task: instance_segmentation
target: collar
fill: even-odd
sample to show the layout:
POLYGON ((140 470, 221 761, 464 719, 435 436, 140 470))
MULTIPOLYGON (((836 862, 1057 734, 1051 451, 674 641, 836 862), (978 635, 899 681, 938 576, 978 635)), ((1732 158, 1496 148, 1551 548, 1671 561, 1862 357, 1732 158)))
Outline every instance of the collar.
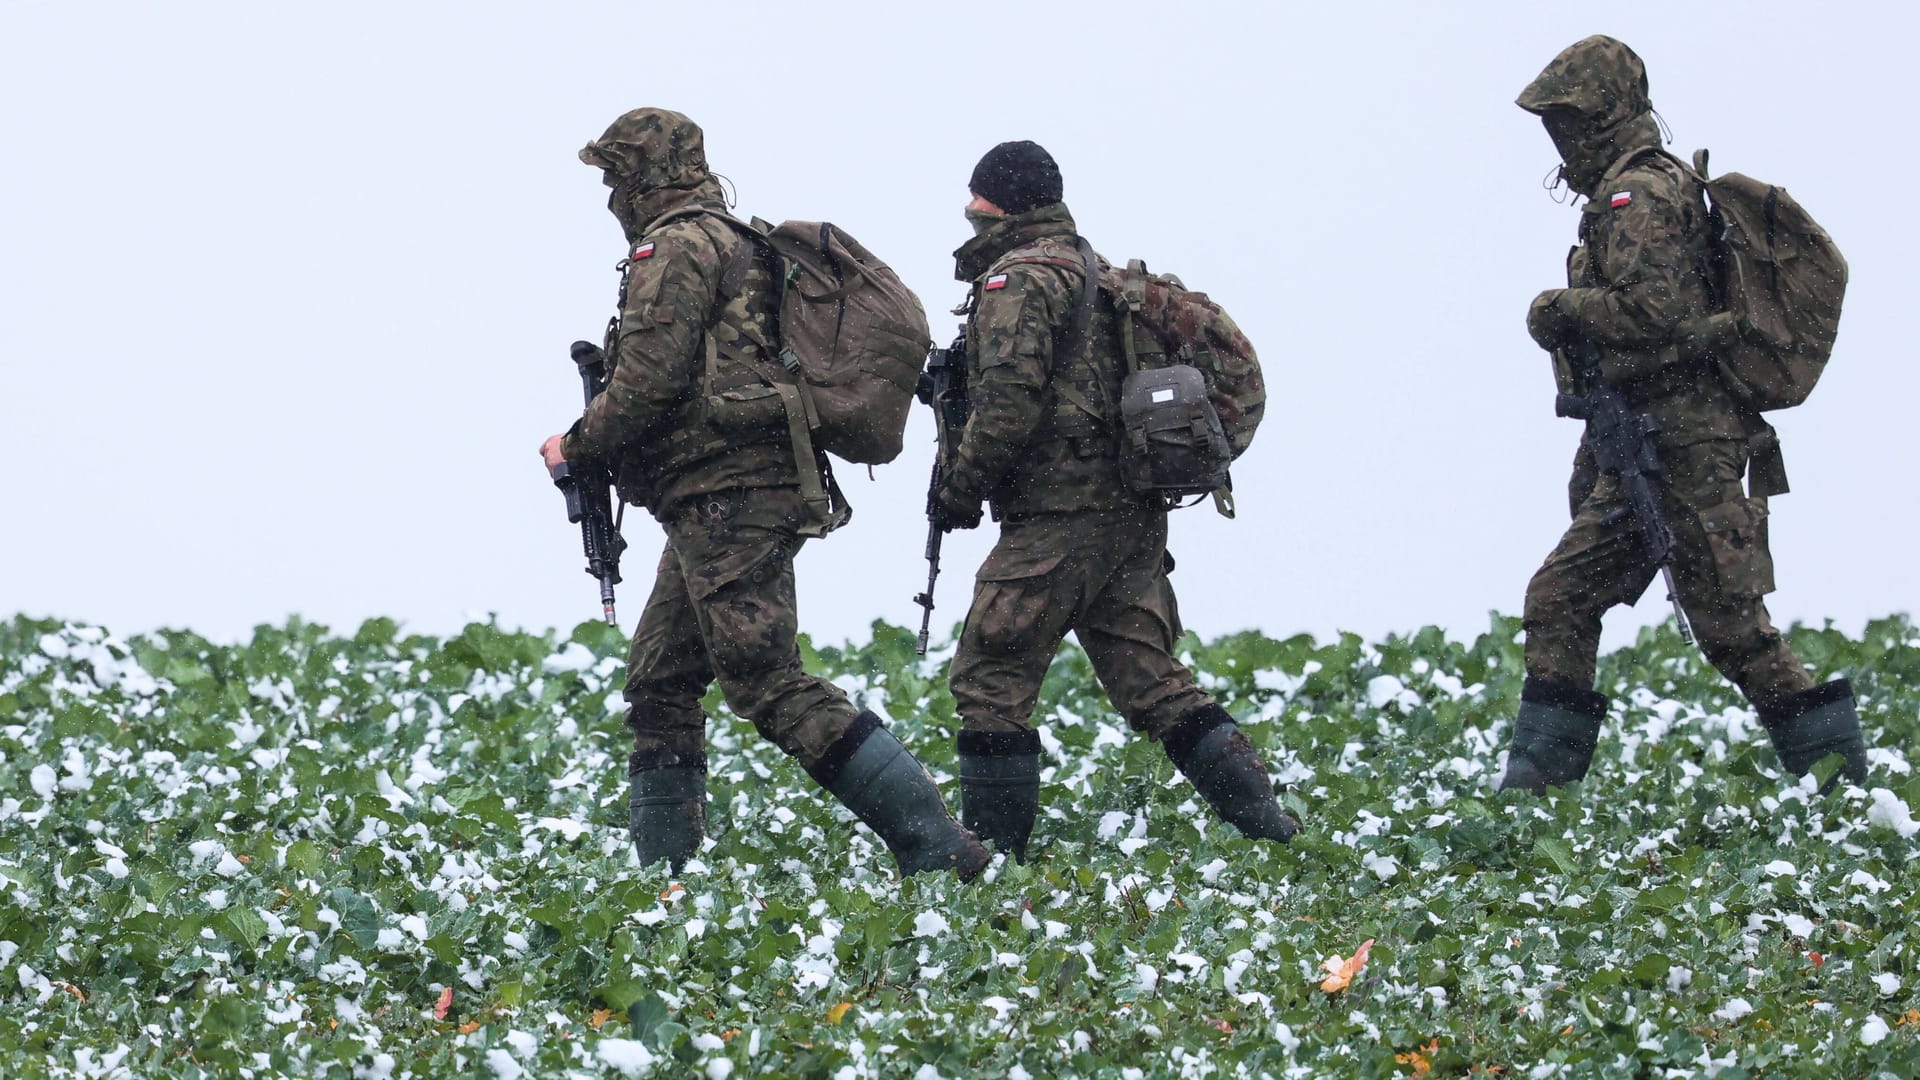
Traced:
POLYGON ((984 232, 970 239, 954 252, 957 280, 972 282, 1008 252, 1043 238, 1078 236, 1075 224, 1065 202, 1056 202, 1019 214, 1007 215, 984 232))

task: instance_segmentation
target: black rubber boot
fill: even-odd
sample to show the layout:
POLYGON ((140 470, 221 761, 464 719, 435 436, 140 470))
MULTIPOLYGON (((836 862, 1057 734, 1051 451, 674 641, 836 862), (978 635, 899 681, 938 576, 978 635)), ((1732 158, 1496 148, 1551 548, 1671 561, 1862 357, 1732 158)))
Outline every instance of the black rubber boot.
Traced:
POLYGON ((1560 786, 1585 778, 1610 701, 1602 694, 1567 682, 1531 676, 1525 680, 1508 754, 1507 768, 1498 790, 1523 790, 1542 795, 1548 786, 1560 786))
POLYGON ((813 770, 813 776, 883 840, 904 875, 952 870, 964 881, 973 880, 992 858, 986 848, 950 815, 930 774, 872 712, 864 712, 813 770))
POLYGON ((1299 831, 1299 822, 1279 807, 1269 775, 1257 751, 1224 708, 1214 703, 1187 712, 1163 738, 1163 746, 1168 756, 1215 812, 1249 838, 1286 842, 1299 831))
POLYGON ((961 786, 962 822, 982 843, 989 843, 1024 864, 1027 845, 1039 807, 1041 742, 1035 730, 1015 732, 960 730, 956 740, 961 786))
POLYGON ((630 832, 641 867, 646 867, 666 858, 674 874, 682 871, 687 860, 698 851, 704 834, 707 769, 703 755, 690 764, 684 755, 673 757, 673 764, 657 764, 658 758, 636 752, 630 759, 630 832))
POLYGON ((1838 679, 1808 690, 1756 703, 1757 711, 1782 763, 1791 776, 1803 776, 1819 761, 1833 752, 1844 756, 1845 763, 1841 771, 1822 790, 1830 790, 1841 776, 1857 786, 1866 779, 1866 750, 1850 683, 1845 679, 1838 679))

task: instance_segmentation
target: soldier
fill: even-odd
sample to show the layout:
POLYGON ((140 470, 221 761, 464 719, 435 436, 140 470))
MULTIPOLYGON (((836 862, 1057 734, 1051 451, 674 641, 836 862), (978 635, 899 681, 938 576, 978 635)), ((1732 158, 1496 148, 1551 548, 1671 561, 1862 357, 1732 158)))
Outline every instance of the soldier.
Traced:
POLYGON ((707 168, 701 129, 680 113, 646 107, 625 114, 578 154, 601 172, 629 247, 608 386, 569 432, 546 439, 540 451, 549 468, 566 459, 610 461, 622 499, 651 510, 668 537, 653 590, 633 637, 624 692, 635 746, 629 764, 632 834, 641 864, 667 859, 676 870, 697 850, 704 832, 706 774, 704 692, 717 679, 730 707, 789 755, 883 839, 904 874, 950 868, 969 880, 984 868, 990 855, 948 812, 929 774, 870 711, 856 711, 842 690, 802 670, 797 648, 794 559, 809 522, 799 489, 799 467, 783 426, 724 431, 702 407, 707 392, 779 379, 773 282, 764 250, 727 217, 720 187, 707 168))
MULTIPOLYGON (((1517 105, 1540 117, 1562 160, 1559 177, 1588 200, 1568 266, 1568 287, 1541 292, 1528 310, 1527 329, 1540 347, 1554 353, 1563 393, 1581 393, 1572 353, 1597 347, 1599 378, 1656 423, 1662 505, 1674 535, 1673 569, 1678 598, 1708 659, 1753 702, 1784 766, 1797 777, 1830 752, 1845 755, 1845 776, 1858 783, 1865 776, 1865 751, 1850 685, 1842 678, 1817 687, 1770 619, 1762 597, 1775 587, 1767 539, 1767 497, 1786 491, 1772 429, 1730 392, 1696 330, 1711 312, 1706 203, 1698 178, 1663 150, 1642 61, 1627 45, 1596 35, 1567 48, 1518 96, 1517 105)), ((1502 787, 1535 791, 1582 778, 1588 768, 1609 699, 1593 690, 1602 616, 1609 608, 1636 600, 1657 573, 1633 531, 1618 475, 1596 473, 1583 443, 1570 490, 1574 521, 1527 587, 1524 614, 1526 677, 1502 787)))
POLYGON ((982 838, 1022 859, 1038 808, 1040 742, 1031 718, 1045 672, 1066 632, 1074 631, 1116 708, 1134 728, 1157 741, 1215 811, 1250 837, 1286 841, 1299 827, 1279 806, 1260 756, 1226 711, 1209 698, 1172 654, 1180 627, 1168 570, 1166 510, 1122 483, 1115 431, 1081 407, 1090 401, 1116 400, 1123 366, 1117 324, 1102 304, 1083 332, 1070 329, 1088 280, 1056 162, 1033 142, 1007 142, 988 151, 973 172, 965 212, 977 235, 956 252, 957 278, 970 283, 965 360, 973 410, 931 508, 940 528, 976 528, 989 501, 1002 534, 981 570, 949 679, 963 726, 957 737, 964 822, 982 838))

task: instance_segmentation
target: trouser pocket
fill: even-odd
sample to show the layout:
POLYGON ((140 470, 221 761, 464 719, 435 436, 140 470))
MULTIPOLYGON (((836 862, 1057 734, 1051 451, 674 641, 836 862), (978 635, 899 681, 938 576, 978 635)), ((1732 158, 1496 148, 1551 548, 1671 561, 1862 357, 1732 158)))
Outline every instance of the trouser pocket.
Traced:
POLYGON ((1699 516, 1722 595, 1758 598, 1775 590, 1773 566, 1766 539, 1767 508, 1763 502, 1746 498, 1736 498, 1701 512, 1699 516))

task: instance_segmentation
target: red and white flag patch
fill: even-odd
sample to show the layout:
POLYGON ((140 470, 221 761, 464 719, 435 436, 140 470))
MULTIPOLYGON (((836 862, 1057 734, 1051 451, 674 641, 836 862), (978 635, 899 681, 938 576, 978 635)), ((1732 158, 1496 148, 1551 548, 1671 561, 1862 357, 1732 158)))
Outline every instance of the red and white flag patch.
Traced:
POLYGON ((1004 274, 999 274, 988 277, 984 284, 984 290, 989 291, 1004 288, 1008 280, 1008 275, 1004 274))
POLYGON ((1610 200, 1610 208, 1617 209, 1629 205, 1632 199, 1632 193, 1629 191, 1620 191, 1611 195, 1610 200))
POLYGON ((638 260, 648 258, 654 254, 655 248, 655 242, 647 242, 636 247, 633 251, 631 258, 638 260))

